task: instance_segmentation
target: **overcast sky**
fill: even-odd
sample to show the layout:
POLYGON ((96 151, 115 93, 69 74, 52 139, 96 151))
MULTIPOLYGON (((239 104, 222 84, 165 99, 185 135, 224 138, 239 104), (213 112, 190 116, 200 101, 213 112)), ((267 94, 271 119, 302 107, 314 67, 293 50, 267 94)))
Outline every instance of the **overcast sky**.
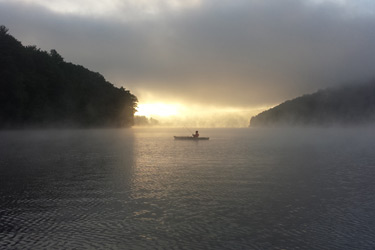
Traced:
POLYGON ((276 104, 288 99, 326 87, 339 84, 372 79, 375 75, 375 1, 369 0, 173 0, 0 0, 0 23, 9 28, 10 33, 25 45, 35 45, 43 50, 56 49, 66 60, 98 72, 115 85, 129 89, 143 101, 161 100, 176 102, 236 107, 259 107, 276 104))

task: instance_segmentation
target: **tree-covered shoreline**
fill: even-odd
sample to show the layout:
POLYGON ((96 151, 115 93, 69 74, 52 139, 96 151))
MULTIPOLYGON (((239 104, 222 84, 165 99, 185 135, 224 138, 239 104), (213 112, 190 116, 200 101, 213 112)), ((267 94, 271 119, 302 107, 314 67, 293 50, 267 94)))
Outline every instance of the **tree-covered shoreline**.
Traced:
POLYGON ((375 124, 375 80, 367 83, 347 85, 339 87, 320 90, 312 94, 308 94, 285 102, 261 113, 251 118, 250 125, 252 127, 283 126, 330 126, 335 125, 346 126, 375 124))
POLYGON ((34 46, 24 46, 10 34, 5 26, 0 26, 0 128, 50 127, 129 127, 133 125, 137 102, 137 98, 127 90, 122 87, 118 88, 109 82, 100 74, 89 70, 79 65, 64 61, 63 57, 54 50, 49 52, 43 51, 34 46))

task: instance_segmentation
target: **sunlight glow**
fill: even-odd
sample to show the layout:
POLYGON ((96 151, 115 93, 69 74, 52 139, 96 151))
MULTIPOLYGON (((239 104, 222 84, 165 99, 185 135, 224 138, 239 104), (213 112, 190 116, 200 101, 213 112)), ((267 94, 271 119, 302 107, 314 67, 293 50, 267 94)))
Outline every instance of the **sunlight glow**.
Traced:
MULTIPOLYGON (((204 128, 223 127, 249 127, 249 122, 251 117, 271 107, 272 106, 262 107, 223 107, 204 105, 193 105, 189 103, 168 103, 153 101, 155 102, 139 103, 137 109, 138 110, 135 114, 136 117, 146 117, 148 119, 148 126, 175 127, 181 127, 185 126, 190 127, 204 128)), ((142 126, 139 122, 136 126, 142 126)))
POLYGON ((155 117, 166 117, 173 116, 179 114, 179 107, 181 107, 177 104, 154 103, 145 103, 143 104, 138 104, 137 110, 138 111, 134 114, 138 116, 155 117))

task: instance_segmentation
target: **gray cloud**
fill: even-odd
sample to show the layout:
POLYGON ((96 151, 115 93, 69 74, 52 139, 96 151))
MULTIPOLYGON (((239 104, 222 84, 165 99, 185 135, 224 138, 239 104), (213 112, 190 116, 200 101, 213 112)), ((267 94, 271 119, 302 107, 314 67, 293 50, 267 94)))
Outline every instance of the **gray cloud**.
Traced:
POLYGON ((368 13, 364 14, 351 12, 343 6, 328 2, 316 4, 309 1, 290 0, 282 1, 218 1, 206 0, 198 7, 176 12, 166 12, 153 17, 128 20, 109 16, 81 16, 70 14, 57 14, 38 6, 14 4, 0 1, 0 23, 10 28, 10 32, 25 44, 34 44, 45 50, 55 49, 64 56, 67 61, 83 65, 102 74, 116 85, 122 85, 140 95, 147 91, 162 98, 228 106, 258 106, 277 103, 292 97, 336 84, 365 80, 374 77, 375 61, 375 33, 373 29, 375 22, 375 16, 368 13))

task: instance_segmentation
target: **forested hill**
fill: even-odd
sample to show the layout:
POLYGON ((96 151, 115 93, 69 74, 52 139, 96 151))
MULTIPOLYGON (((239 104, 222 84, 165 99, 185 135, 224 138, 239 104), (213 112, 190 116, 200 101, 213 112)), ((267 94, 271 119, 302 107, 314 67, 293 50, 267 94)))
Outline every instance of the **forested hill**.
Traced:
POLYGON ((375 122, 375 82, 372 82, 364 84, 360 84, 322 90, 312 94, 302 96, 292 100, 287 101, 275 107, 261 113, 256 116, 251 118, 250 127, 267 126, 293 126, 305 125, 312 126, 316 125, 320 126, 333 125, 348 125, 369 124, 375 122))
POLYGON ((54 49, 49 52, 43 51, 33 46, 24 46, 8 33, 8 29, 4 26, 0 26, 0 128, 35 127, 101 127, 105 126, 116 127, 126 127, 132 125, 137 102, 137 98, 124 88, 117 88, 107 81, 98 73, 93 72, 81 66, 66 62, 54 49))

